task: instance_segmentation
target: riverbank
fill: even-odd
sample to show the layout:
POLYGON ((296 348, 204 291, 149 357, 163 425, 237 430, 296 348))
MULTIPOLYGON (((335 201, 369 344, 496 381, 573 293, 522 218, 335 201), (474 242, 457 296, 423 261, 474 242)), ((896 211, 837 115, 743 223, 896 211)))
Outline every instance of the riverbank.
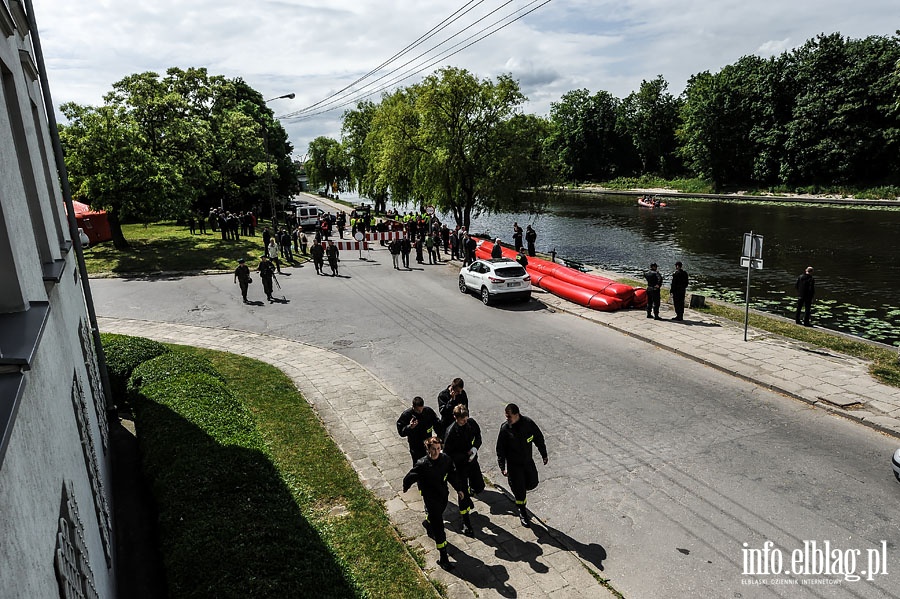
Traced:
POLYGON ((636 197, 651 195, 669 198, 721 200, 753 202, 781 202, 812 205, 838 205, 892 207, 900 207, 900 199, 873 199, 846 197, 841 197, 831 194, 809 194, 783 195, 768 193, 763 194, 740 192, 717 194, 685 192, 668 188, 650 188, 616 189, 598 186, 592 187, 565 188, 564 193, 632 196, 636 197))

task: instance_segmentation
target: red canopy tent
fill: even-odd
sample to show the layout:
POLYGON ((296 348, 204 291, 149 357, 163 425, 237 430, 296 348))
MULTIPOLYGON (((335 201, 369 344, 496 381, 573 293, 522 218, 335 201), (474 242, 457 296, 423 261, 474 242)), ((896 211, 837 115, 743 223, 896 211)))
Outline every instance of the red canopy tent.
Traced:
POLYGON ((112 238, 110 229, 105 211, 94 211, 86 204, 73 200, 76 221, 78 225, 85 233, 88 237, 91 245, 104 241, 110 240, 112 238))

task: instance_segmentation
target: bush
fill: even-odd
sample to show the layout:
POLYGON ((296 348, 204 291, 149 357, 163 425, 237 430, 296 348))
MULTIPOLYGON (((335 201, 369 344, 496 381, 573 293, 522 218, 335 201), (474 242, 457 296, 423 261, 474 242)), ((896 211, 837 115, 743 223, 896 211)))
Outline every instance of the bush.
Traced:
POLYGON ((133 370, 127 382, 127 391, 130 396, 142 386, 187 374, 205 374, 222 383, 224 379, 215 367, 206 359, 200 356, 169 351, 142 363, 133 370))
POLYGON ((167 347, 160 343, 146 338, 103 333, 101 337, 105 355, 111 390, 116 400, 124 400, 126 396, 127 383, 135 368, 144 362, 170 351, 167 347))

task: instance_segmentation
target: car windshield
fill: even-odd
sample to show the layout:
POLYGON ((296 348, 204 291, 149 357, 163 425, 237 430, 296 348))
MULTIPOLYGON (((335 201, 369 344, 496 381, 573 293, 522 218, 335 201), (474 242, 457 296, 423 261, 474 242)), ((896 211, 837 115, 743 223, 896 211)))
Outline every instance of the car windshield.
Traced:
POLYGON ((519 266, 512 266, 508 267, 497 268, 495 271, 495 275, 502 277, 521 277, 527 275, 526 271, 523 267, 519 266))

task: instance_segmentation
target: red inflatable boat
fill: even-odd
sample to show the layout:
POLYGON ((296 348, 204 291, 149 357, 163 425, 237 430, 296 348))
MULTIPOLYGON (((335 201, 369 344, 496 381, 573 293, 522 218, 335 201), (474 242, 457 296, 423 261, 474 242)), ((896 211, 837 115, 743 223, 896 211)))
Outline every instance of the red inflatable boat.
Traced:
MULTIPOLYGON (((532 279, 532 284, 570 301, 601 311, 612 311, 631 306, 638 307, 646 306, 646 290, 615 282, 608 278, 582 272, 571 267, 530 256, 526 269, 532 279)), ((480 259, 490 259, 494 244, 490 240, 479 241, 475 256, 480 259)), ((514 250, 503 247, 502 251, 505 258, 515 259, 516 255, 514 250)))

